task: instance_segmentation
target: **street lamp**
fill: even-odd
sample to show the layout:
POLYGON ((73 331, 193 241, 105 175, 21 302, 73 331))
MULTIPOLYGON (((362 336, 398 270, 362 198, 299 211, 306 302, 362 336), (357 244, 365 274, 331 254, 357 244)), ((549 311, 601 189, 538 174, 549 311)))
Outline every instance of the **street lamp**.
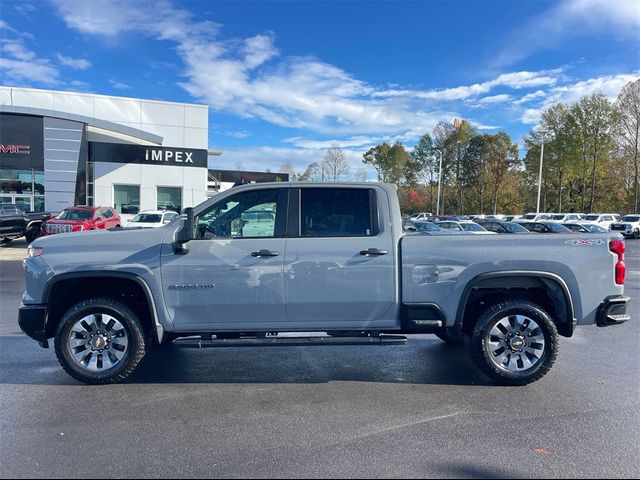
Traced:
POLYGON ((544 143, 544 131, 540 130, 541 134, 541 149, 539 169, 538 188, 537 202, 536 213, 540 213, 540 204, 541 192, 542 170, 543 165, 544 143))
POLYGON ((437 202, 436 215, 439 215, 440 207, 439 208, 440 202, 441 181, 442 167, 442 159, 443 155, 441 151, 439 149, 435 149, 435 152, 439 154, 439 168, 438 183, 437 202))

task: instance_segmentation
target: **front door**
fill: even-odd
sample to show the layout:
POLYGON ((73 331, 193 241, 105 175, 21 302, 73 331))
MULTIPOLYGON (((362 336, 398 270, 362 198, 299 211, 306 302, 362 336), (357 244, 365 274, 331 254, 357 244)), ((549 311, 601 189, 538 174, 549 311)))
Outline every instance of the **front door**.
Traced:
POLYGON ((385 216, 386 209, 378 209, 377 205, 387 205, 388 201, 383 190, 369 187, 349 188, 337 187, 306 187, 292 191, 290 226, 285 263, 285 292, 288 315, 293 328, 358 329, 390 328, 396 325, 398 312, 394 309, 398 303, 394 264, 395 249, 390 219, 385 216))
POLYGON ((269 328, 286 327, 287 319, 284 303, 283 270, 286 239, 284 238, 289 188, 266 188, 242 192, 221 194, 201 211, 196 211, 194 239, 188 243, 188 253, 179 255, 167 250, 162 255, 162 279, 165 301, 177 331, 262 330, 269 321, 269 328))

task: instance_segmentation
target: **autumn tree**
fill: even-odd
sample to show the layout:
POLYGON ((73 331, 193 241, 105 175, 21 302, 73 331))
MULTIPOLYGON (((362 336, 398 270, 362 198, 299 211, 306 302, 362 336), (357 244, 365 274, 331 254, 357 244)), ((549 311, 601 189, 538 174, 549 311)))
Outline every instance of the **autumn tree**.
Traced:
POLYGON ((616 141, 617 145, 625 164, 632 173, 632 187, 633 191, 630 211, 637 213, 640 211, 638 194, 639 185, 639 168, 640 116, 640 79, 639 79, 624 86, 615 103, 615 107, 618 114, 618 128, 616 132, 616 141))

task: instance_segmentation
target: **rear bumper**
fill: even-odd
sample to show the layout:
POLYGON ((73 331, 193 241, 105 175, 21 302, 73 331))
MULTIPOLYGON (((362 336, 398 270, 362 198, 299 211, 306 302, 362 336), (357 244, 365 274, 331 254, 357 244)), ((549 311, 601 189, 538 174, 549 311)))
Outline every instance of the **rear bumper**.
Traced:
POLYGON ((630 297, 615 296, 605 298, 601 304, 598 310, 596 321, 597 326, 602 327, 617 325, 624 323, 630 319, 630 315, 626 314, 627 306, 631 301, 630 297))
POLYGON ((36 341, 44 348, 48 348, 48 344, 45 332, 46 310, 46 305, 20 305, 19 310, 18 322, 21 329, 24 333, 36 341))

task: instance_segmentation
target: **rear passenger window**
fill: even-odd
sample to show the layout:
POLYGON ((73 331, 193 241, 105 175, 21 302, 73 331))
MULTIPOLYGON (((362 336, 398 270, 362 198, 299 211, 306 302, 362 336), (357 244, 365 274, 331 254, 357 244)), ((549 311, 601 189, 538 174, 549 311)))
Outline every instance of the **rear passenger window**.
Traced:
POLYGON ((301 203, 300 234, 304 237, 333 237, 356 236, 372 236, 377 235, 374 211, 377 216, 377 209, 375 201, 375 191, 371 189, 320 188, 301 188, 301 203))

